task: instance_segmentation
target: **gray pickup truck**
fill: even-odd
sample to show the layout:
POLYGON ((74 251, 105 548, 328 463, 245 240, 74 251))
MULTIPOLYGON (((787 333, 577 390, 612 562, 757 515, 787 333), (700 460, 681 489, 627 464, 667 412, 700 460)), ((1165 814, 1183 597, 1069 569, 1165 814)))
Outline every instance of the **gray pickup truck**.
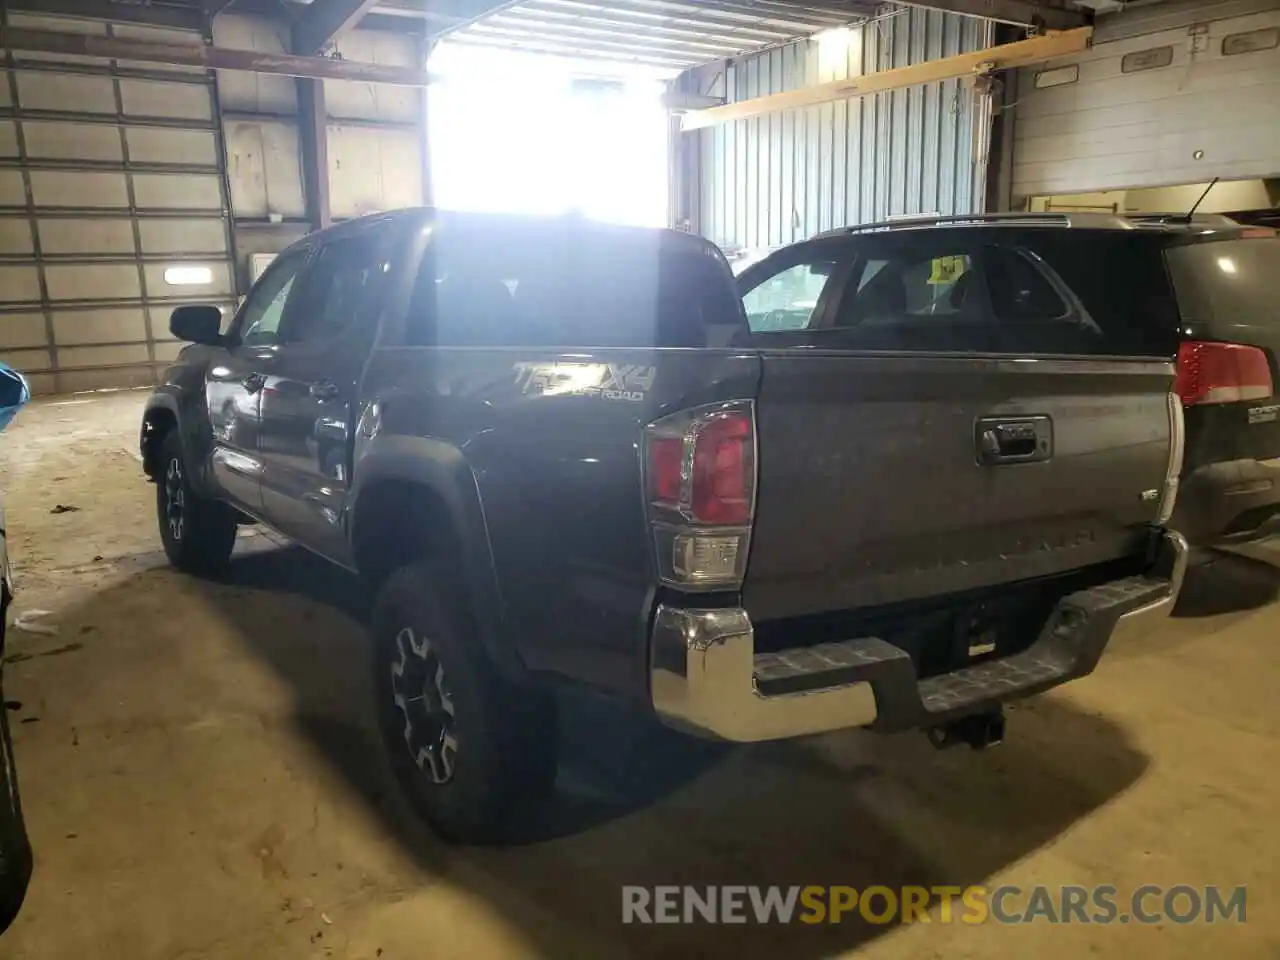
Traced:
MULTIPOLYGON (((238 523, 261 522, 363 578, 376 593, 371 628, 378 717, 397 776, 440 834, 465 842, 499 837, 511 811, 536 803, 556 778, 556 685, 573 682, 633 704, 692 734, 750 742, 853 727, 929 731, 937 741, 984 745, 1002 736, 1002 704, 1089 673, 1115 634, 1169 613, 1186 567, 1185 542, 1162 526, 1174 504, 1182 421, 1164 346, 1065 356, 1053 330, 1040 354, 1032 338, 1002 343, 966 335, 995 322, 987 289, 1012 270, 1023 284, 1028 270, 1078 313, 1082 309, 1039 260, 980 231, 941 230, 832 235, 776 253, 735 281, 720 251, 696 236, 558 219, 523 219, 409 210, 352 221, 309 236, 277 257, 225 329, 217 308, 191 305, 173 311, 172 333, 190 342, 159 384, 145 411, 140 444, 167 555, 182 570, 212 574, 229 560, 238 523), (824 324, 844 315, 865 326, 867 344, 825 340, 824 324)), ((1095 321, 1073 314, 1065 330, 1095 321)))

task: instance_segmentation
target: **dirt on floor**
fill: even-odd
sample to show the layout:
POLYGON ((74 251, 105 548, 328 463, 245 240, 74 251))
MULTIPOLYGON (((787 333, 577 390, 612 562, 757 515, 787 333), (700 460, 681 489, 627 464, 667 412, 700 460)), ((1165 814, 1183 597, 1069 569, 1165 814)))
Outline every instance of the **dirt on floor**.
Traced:
POLYGON ((598 957, 866 958, 1179 957, 1279 958, 1280 786, 1280 610, 1280 573, 1257 561, 1219 556, 1197 567, 1177 617, 1157 633, 1109 654, 1093 676, 1013 709, 1005 744, 988 752, 936 751, 919 735, 883 738, 856 731, 744 749, 687 740, 601 702, 565 698, 559 794, 523 845, 465 850, 442 845, 417 823, 392 783, 372 725, 359 592, 345 575, 259 531, 244 530, 231 577, 221 584, 195 580, 167 569, 154 526, 154 489, 143 480, 135 444, 144 393, 130 392, 36 402, 0 439, 0 474, 18 590, 11 616, 42 609, 53 636, 11 629, 3 676, 37 869, 23 914, 0 943, 0 957, 190 959, 598 957), (631 885, 919 885, 1114 886, 1122 913, 1142 885, 1247 887, 1246 923, 946 923, 936 900, 930 923, 874 924, 851 912, 840 924, 623 924, 622 886, 631 885))

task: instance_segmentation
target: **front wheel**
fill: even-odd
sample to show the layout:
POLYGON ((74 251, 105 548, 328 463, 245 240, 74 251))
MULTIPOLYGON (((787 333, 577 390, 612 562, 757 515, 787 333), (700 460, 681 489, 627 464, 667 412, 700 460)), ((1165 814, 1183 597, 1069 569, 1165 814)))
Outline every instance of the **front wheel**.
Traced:
POLYGON ((191 486, 179 437, 175 432, 170 432, 161 443, 160 472, 156 479, 158 525, 166 555, 173 565, 184 572, 200 575, 215 575, 225 568, 235 542, 237 527, 235 511, 226 504, 198 496, 191 486))
POLYGON ((374 675, 379 726, 394 772, 419 813, 443 838, 462 843, 498 842, 511 836, 512 820, 535 809, 549 794, 556 774, 557 738, 554 696, 547 691, 515 685, 497 674, 481 648, 457 587, 441 568, 422 562, 393 573, 378 594, 372 619, 374 675))

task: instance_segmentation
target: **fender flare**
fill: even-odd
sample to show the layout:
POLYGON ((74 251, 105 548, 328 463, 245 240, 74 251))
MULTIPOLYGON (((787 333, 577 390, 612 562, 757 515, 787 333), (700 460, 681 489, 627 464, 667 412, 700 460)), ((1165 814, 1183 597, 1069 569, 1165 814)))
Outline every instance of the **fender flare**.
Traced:
POLYGON ((528 674, 514 639, 503 625, 503 604, 487 524, 476 479, 463 452, 454 444, 438 439, 381 434, 364 442, 357 454, 346 517, 351 556, 355 556, 356 523, 362 497, 382 480, 420 485, 440 497, 462 553, 460 560, 482 644, 492 663, 512 679, 528 674))

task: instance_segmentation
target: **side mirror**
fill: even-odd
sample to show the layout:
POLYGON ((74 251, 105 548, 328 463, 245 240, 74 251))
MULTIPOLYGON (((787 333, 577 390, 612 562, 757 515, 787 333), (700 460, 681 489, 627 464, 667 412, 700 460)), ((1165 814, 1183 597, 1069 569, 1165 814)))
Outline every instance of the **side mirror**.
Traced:
POLYGON ((174 308, 170 320, 170 332, 179 340, 208 345, 217 345, 221 343, 221 335, 222 313, 215 305, 186 305, 174 308))

